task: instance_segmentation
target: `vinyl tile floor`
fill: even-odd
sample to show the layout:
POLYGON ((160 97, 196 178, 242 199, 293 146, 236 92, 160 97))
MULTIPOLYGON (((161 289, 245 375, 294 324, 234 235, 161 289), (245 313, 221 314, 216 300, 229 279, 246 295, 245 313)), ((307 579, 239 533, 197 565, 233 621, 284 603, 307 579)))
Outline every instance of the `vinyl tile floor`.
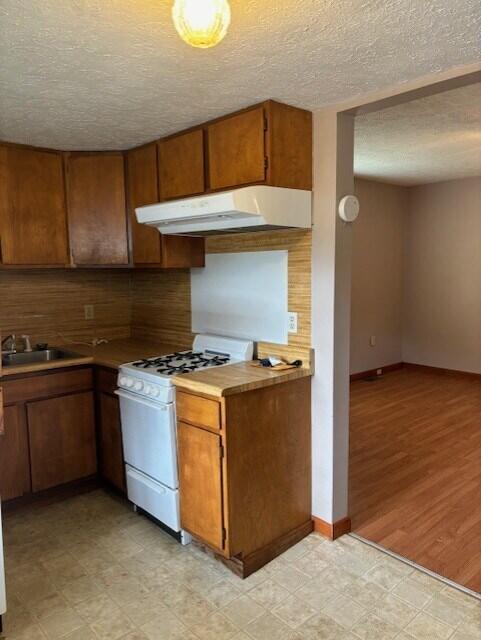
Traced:
POLYGON ((4 618, 4 638, 11 640, 415 640, 481 640, 481 602, 349 536, 331 542, 313 534, 247 579, 241 580, 194 545, 182 547, 146 518, 134 513, 127 504, 102 491, 97 491, 51 505, 33 508, 4 516, 4 532, 8 611, 4 618))

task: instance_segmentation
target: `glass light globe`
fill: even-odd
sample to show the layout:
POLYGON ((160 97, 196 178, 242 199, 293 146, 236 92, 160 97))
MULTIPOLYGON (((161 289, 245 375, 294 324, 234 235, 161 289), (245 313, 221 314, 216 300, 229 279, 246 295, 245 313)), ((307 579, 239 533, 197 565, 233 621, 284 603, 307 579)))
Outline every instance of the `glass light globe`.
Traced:
POLYGON ((187 43, 194 47, 207 48, 217 45, 226 35, 231 19, 230 6, 228 0, 175 0, 172 10, 172 16, 175 27, 181 38, 187 43))

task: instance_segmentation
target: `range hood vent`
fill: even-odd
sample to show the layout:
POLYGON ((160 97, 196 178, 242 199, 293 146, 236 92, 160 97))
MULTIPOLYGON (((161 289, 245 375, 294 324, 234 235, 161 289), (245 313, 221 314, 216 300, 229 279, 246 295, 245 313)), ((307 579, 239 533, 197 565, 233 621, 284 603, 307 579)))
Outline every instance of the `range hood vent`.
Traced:
POLYGON ((246 187, 228 191, 141 207, 136 209, 137 220, 141 223, 156 227, 163 235, 209 235, 215 233, 226 233, 285 228, 312 228, 312 195, 310 191, 261 185, 246 187))

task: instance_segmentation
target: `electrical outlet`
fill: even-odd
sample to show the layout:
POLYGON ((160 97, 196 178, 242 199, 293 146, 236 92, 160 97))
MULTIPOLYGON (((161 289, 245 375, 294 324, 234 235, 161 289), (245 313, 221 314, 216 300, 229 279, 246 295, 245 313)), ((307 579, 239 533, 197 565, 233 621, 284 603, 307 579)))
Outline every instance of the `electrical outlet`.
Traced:
POLYGON ((370 339, 369 343, 371 347, 377 346, 376 345, 376 337, 377 336, 373 335, 369 337, 371 338, 370 339))
POLYGON ((288 332, 292 334, 297 334, 298 330, 298 314, 295 312, 288 312, 288 332))
POLYGON ((93 320, 95 316, 94 309, 94 305, 88 304, 90 305, 84 305, 84 318, 87 320, 93 320))

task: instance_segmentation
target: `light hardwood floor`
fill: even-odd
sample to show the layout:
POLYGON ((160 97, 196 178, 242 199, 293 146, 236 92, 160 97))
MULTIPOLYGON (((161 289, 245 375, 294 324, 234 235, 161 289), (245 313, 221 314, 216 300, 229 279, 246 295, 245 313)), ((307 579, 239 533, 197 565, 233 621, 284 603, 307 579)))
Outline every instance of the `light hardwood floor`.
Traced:
POLYGON ((481 592, 481 379, 447 375, 405 368, 375 380, 354 382, 351 387, 350 511, 354 532, 474 591, 481 592))

